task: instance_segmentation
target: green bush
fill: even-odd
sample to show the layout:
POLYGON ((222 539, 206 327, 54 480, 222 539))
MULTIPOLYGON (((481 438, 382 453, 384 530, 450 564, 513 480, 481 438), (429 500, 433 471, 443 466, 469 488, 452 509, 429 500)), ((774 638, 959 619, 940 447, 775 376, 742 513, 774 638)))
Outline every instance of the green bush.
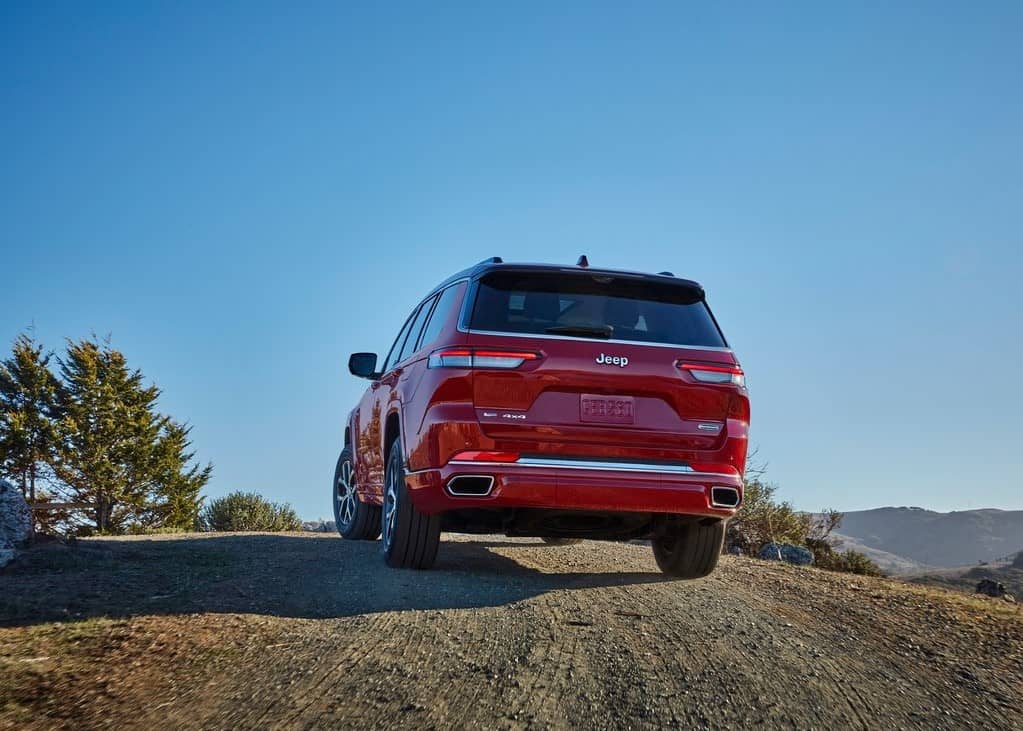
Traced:
POLYGON ((837 552, 825 537, 820 539, 807 539, 806 545, 814 554, 814 565, 826 570, 870 576, 884 576, 881 568, 864 554, 853 550, 847 550, 843 552, 837 552))
POLYGON ((728 523, 724 550, 757 557, 762 546, 768 543, 784 543, 805 546, 813 552, 815 566, 823 569, 872 576, 883 576, 881 569, 864 554, 850 550, 843 552, 835 551, 829 537, 832 531, 841 525, 843 514, 835 510, 826 510, 816 516, 796 510, 789 502, 775 500, 776 486, 761 480, 763 469, 752 469, 753 477, 745 482, 742 508, 728 523))
POLYGON ((743 554, 755 556, 764 544, 771 542, 802 545, 811 528, 809 516, 794 509, 789 502, 775 502, 776 486, 754 479, 745 483, 741 510, 728 522, 726 545, 730 548, 738 548, 743 554))
POLYGON ((847 550, 841 554, 842 560, 840 571, 869 576, 884 576, 883 572, 878 565, 862 553, 851 550, 847 550))
POLYGON ((211 501, 203 508, 200 518, 202 530, 223 532, 248 531, 295 531, 303 529, 301 521, 290 505, 274 503, 266 500, 256 493, 243 493, 239 491, 211 501))

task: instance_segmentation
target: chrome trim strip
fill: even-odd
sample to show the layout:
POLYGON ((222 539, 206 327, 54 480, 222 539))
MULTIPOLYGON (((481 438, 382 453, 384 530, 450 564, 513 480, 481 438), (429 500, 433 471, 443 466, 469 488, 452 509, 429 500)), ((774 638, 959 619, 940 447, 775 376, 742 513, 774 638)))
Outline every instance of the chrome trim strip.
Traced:
POLYGON ((736 476, 727 473, 697 472, 687 465, 673 465, 650 463, 613 462, 578 460, 568 460, 548 458, 523 458, 515 462, 487 462, 464 460, 450 460, 449 465, 465 465, 483 469, 490 466, 503 467, 546 468, 564 469, 675 474, 697 477, 736 478, 736 476))
POLYGON ((633 340, 607 339, 545 334, 521 333, 467 329, 459 327, 459 331, 463 333, 529 339, 563 340, 587 342, 594 345, 604 344, 650 346, 655 347, 670 348, 678 350, 694 350, 733 353, 733 349, 728 347, 684 345, 633 340))
POLYGON ((660 472, 675 474, 683 473, 690 474, 695 471, 688 465, 676 465, 645 463, 579 460, 568 460, 553 458, 528 457, 517 460, 516 464, 532 467, 553 467, 573 469, 596 469, 622 471, 660 472))

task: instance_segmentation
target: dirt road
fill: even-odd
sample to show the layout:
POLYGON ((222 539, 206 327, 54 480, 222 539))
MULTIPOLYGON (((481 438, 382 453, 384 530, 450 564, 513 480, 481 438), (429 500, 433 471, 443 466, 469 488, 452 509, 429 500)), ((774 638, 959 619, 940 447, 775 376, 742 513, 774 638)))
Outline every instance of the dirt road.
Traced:
POLYGON ((590 542, 557 548, 533 540, 446 538, 435 571, 419 573, 384 569, 375 543, 352 543, 317 534, 197 536, 85 541, 72 548, 43 546, 0 577, 0 727, 276 728, 451 727, 528 728, 794 727, 799 728, 1023 728, 1023 616, 1016 605, 901 584, 726 557, 715 575, 699 582, 665 581, 644 546, 590 542))

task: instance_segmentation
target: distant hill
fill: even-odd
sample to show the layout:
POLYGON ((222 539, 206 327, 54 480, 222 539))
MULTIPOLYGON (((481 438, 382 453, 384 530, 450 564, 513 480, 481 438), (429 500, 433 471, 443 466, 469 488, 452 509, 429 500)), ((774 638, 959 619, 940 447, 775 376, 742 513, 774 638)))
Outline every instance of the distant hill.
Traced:
POLYGON ((923 572, 936 568, 892 553, 868 546, 856 539, 838 532, 833 532, 830 536, 831 541, 835 548, 840 551, 853 550, 864 554, 881 568, 884 573, 893 576, 901 576, 923 572))
POLYGON ((986 564, 954 569, 936 570, 904 577, 907 581, 963 591, 970 593, 974 592, 978 583, 983 579, 990 579, 1004 584, 1008 592, 1023 600, 1023 550, 1016 557, 986 564))
POLYGON ((961 567, 1014 555, 1023 548, 1023 511, 1008 511, 987 509, 942 513, 915 507, 887 507, 870 510, 847 512, 839 529, 841 537, 846 537, 863 547, 885 552, 929 567, 961 567))

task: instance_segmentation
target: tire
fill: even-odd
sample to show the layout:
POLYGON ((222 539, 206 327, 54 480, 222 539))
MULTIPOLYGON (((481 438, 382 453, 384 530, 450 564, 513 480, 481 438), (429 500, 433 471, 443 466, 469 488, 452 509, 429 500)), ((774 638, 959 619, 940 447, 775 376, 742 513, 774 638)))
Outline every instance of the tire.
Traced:
POLYGON ((684 579, 695 579, 704 577, 712 573, 716 566, 722 549, 725 532, 725 521, 717 521, 708 525, 693 522, 685 523, 669 520, 663 533, 653 536, 652 547, 655 559, 662 572, 669 576, 684 579))
POLYGON ((541 540, 548 545, 559 546, 575 545, 581 543, 583 539, 574 538, 544 537, 541 540))
POLYGON ((384 503, 381 518, 381 529, 384 557, 388 566, 395 568, 427 569, 433 565, 438 550, 440 535, 441 515, 424 515, 413 505, 405 479, 400 439, 392 443, 386 468, 384 503))
POLYGON ((381 507, 372 504, 360 502, 356 488, 353 457, 351 446, 346 446, 339 457, 335 468, 333 488, 333 502, 336 528, 342 537, 351 540, 374 540, 380 535, 381 507))

